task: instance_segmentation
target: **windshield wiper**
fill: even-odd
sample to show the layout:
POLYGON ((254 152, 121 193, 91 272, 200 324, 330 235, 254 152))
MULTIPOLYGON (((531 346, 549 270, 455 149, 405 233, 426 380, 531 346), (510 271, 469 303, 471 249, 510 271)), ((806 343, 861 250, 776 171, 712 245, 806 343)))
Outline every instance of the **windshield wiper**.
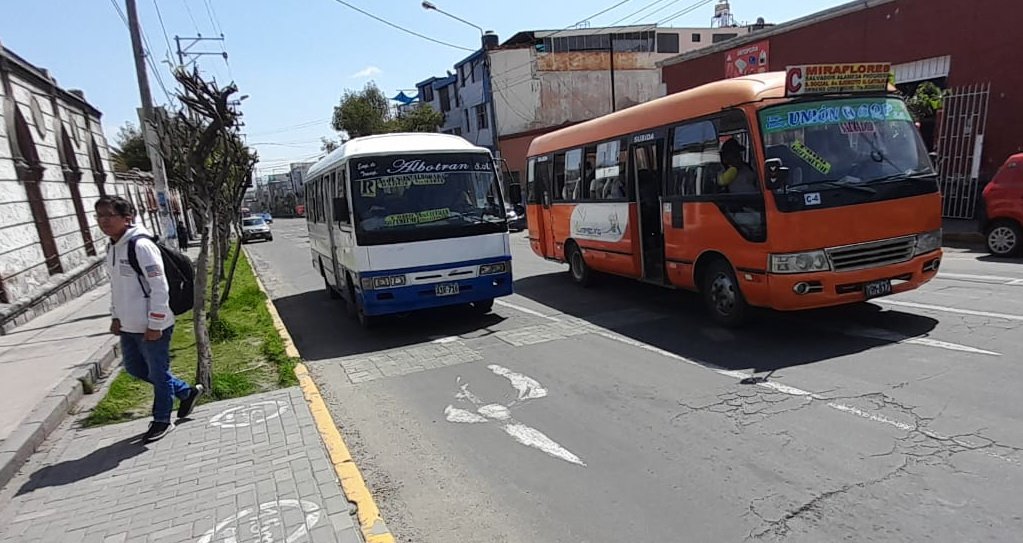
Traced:
POLYGON ((802 187, 806 188, 802 191, 811 190, 809 187, 816 187, 825 186, 825 188, 841 188, 861 191, 872 194, 876 194, 876 190, 868 186, 855 182, 840 180, 827 180, 823 181, 788 186, 787 189, 796 189, 802 187))
POLYGON ((904 178, 909 179, 918 179, 937 178, 937 172, 924 170, 922 171, 913 171, 895 174, 890 175, 869 180, 869 184, 878 183, 904 178))

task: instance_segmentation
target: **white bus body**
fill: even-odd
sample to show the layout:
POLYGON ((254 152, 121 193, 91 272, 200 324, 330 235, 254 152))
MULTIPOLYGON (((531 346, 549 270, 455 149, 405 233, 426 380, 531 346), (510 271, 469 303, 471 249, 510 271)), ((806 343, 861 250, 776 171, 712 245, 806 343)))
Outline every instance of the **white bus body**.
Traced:
POLYGON ((505 209, 492 157, 487 149, 472 145, 461 137, 430 133, 374 135, 353 139, 311 167, 306 176, 305 191, 307 221, 313 266, 324 278, 326 289, 335 297, 342 297, 364 324, 374 316, 448 305, 467 304, 488 312, 495 298, 512 294, 511 259, 505 209))

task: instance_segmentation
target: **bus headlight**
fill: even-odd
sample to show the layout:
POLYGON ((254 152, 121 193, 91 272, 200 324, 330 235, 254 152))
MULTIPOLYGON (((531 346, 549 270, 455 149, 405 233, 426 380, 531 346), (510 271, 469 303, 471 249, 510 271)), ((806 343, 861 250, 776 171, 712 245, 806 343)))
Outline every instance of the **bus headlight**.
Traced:
POLYGON ((366 278, 361 278, 361 285, 364 290, 373 290, 390 288, 404 286, 406 285, 406 277, 403 275, 395 275, 391 276, 382 276, 366 278))
POLYGON ((479 269, 479 275, 487 275, 508 273, 510 266, 508 262, 498 262, 500 263, 486 264, 481 265, 479 269))
POLYGON ((808 272, 831 271, 831 266, 826 254, 822 250, 806 252, 783 254, 772 254, 770 257, 770 264, 771 272, 777 274, 808 273, 808 272))
POLYGON ((926 253, 939 249, 942 245, 942 231, 940 228, 939 230, 923 233, 917 236, 915 251, 915 255, 918 255, 926 253))

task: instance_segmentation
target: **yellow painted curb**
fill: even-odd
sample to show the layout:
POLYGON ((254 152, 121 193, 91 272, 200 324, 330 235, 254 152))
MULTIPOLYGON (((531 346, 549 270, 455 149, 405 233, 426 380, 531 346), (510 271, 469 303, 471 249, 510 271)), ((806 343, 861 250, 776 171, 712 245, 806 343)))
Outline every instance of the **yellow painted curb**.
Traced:
MULTIPOLYGON (((395 543, 395 539, 380 516, 380 512, 337 427, 317 387, 304 364, 299 361, 294 371, 327 451, 331 462, 347 499, 356 504, 358 519, 366 543, 395 543)), ((253 267, 253 275, 259 288, 266 296, 266 303, 275 327, 284 342, 287 356, 300 359, 300 355, 270 296, 253 267)), ((252 260, 247 250, 245 252, 251 266, 252 260)))

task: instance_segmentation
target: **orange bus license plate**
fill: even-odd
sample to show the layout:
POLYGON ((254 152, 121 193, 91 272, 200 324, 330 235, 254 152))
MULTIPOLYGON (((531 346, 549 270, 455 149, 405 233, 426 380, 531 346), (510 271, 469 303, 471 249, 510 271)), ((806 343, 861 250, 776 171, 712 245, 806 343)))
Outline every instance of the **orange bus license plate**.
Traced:
POLYGON ((866 298, 874 298, 889 295, 892 293, 892 285, 890 280, 883 280, 881 281, 876 281, 868 283, 864 286, 864 291, 866 298))

